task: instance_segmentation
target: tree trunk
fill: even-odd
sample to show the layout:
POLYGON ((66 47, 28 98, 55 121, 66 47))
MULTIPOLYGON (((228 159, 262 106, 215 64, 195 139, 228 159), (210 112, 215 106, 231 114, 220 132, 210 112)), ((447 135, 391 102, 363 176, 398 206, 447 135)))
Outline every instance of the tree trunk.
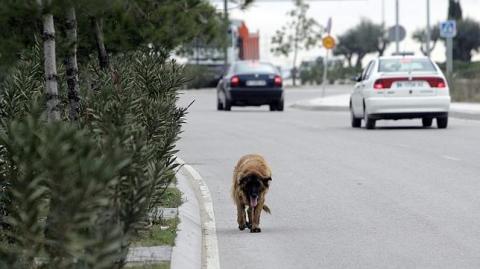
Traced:
POLYGON ((299 50, 298 43, 298 37, 299 27, 298 22, 295 30, 294 49, 293 67, 292 72, 292 80, 293 86, 296 86, 297 69, 296 65, 298 54, 298 48, 299 50))
POLYGON ((427 56, 428 54, 425 44, 426 43, 422 43, 420 46, 420 50, 424 56, 427 56))
POLYGON ((98 53, 99 64, 102 69, 108 69, 109 67, 109 59, 108 54, 105 47, 104 41, 103 26, 103 22, 102 18, 92 17, 92 25, 94 29, 95 36, 97 49, 98 53))
POLYGON ((79 109, 79 80, 78 75, 77 52, 77 45, 78 41, 77 36, 77 23, 75 9, 72 5, 72 7, 67 8, 66 17, 66 33, 67 41, 69 45, 68 52, 65 61, 67 81, 68 90, 69 110, 69 118, 71 121, 75 121, 78 119, 79 109))
POLYGON ((296 66, 298 51, 298 46, 296 45, 295 44, 294 53, 293 67, 292 72, 292 80, 293 86, 296 86, 296 82, 297 72, 298 71, 296 66))
POLYGON ((366 54, 358 54, 356 61, 356 65, 355 66, 356 68, 360 68, 361 70, 362 66, 362 61, 365 55, 366 54))
POLYGON ((351 68, 352 68, 352 55, 350 54, 346 54, 345 56, 347 60, 348 67, 351 68))
MULTIPOLYGON (((43 33, 42 37, 44 46, 44 60, 45 82, 45 88, 47 108, 47 117, 49 122, 56 121, 60 120, 60 115, 58 106, 59 102, 58 97, 58 89, 56 61, 55 38, 55 33, 53 16, 50 12, 42 15, 43 27, 43 33)), ((42 9, 43 6, 41 0, 37 1, 42 9)))
POLYGON ((387 42, 386 40, 382 40, 381 39, 380 44, 377 49, 378 52, 380 57, 383 56, 387 46, 387 42))

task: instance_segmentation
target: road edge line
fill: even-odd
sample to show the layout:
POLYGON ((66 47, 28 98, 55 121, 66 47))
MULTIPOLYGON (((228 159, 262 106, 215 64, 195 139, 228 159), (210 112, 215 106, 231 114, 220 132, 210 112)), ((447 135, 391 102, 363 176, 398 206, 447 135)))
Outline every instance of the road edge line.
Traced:
POLYGON ((202 233, 202 264, 201 269, 220 269, 218 242, 216 232, 215 216, 214 215, 213 200, 207 185, 201 176, 192 166, 187 164, 183 159, 176 157, 176 161, 186 172, 186 177, 189 181, 190 185, 194 191, 199 204, 202 233))

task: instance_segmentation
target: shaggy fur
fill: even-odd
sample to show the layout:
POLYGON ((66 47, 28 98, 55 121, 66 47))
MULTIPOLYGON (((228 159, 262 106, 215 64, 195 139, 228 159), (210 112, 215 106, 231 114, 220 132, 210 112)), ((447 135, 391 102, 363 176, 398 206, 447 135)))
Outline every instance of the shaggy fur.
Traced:
POLYGON ((248 227, 252 233, 262 232, 259 226, 260 222, 260 217, 262 209, 269 213, 270 213, 270 209, 265 204, 265 196, 268 191, 270 181, 272 180, 270 167, 262 156, 255 154, 250 154, 242 157, 238 162, 234 170, 232 190, 232 197, 237 207, 237 220, 239 229, 243 230, 248 227), (247 215, 245 211, 248 206, 247 215))

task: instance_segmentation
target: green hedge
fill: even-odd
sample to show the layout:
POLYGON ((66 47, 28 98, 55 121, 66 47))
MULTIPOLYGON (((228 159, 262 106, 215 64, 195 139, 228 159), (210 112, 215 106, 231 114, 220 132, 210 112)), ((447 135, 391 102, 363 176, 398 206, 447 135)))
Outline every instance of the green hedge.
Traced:
POLYGON ((162 203, 165 190, 174 178, 177 167, 175 161, 176 145, 187 109, 176 107, 178 92, 185 82, 183 71, 181 67, 162 56, 139 52, 112 59, 112 71, 101 71, 94 65, 82 75, 90 81, 82 86, 81 116, 77 122, 68 122, 66 111, 62 111, 64 118, 61 122, 47 123, 44 112, 43 82, 40 52, 38 47, 22 58, 0 86, 0 268, 122 268, 124 264, 130 237, 147 226, 149 212, 162 203))

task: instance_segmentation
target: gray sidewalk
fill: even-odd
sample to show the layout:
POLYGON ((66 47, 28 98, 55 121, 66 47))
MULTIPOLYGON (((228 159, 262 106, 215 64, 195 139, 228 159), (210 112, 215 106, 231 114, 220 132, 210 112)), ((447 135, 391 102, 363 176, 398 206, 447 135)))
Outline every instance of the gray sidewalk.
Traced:
MULTIPOLYGON (((341 95, 328 96, 326 97, 300 101, 295 103, 291 105, 291 107, 308 110, 315 110, 338 111, 349 111, 349 102, 350 94, 343 94, 341 95)), ((467 119, 480 120, 480 103, 459 103, 453 102, 450 107, 450 116, 457 118, 467 119)))

